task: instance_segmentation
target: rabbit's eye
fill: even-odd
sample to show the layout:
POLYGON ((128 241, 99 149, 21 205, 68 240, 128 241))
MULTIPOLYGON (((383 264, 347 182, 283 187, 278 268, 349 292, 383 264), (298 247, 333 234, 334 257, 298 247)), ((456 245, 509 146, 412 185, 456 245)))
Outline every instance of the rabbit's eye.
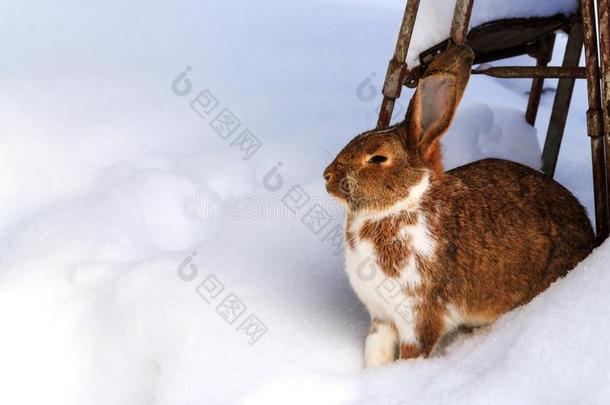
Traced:
POLYGON ((388 158, 384 156, 380 155, 374 155, 376 156, 372 156, 368 161, 368 163, 380 164, 388 160, 388 158))

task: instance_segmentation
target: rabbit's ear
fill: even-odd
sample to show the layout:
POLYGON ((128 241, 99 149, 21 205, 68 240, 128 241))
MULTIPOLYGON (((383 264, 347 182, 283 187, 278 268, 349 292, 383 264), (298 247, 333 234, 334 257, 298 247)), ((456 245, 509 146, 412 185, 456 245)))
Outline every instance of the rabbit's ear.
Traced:
POLYGON ((435 155, 441 156, 434 153, 438 146, 436 142, 447 130, 452 120, 469 78, 474 55, 468 46, 454 46, 438 56, 429 67, 419 84, 410 106, 409 111, 408 145, 415 149, 424 160, 429 160, 435 155))

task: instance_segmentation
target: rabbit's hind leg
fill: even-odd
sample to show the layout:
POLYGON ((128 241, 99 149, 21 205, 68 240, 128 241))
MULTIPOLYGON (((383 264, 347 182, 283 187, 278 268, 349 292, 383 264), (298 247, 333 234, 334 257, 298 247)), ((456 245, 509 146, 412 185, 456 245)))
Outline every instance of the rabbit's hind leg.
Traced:
POLYGON ((408 359, 422 356, 427 357, 432 353, 443 336, 447 333, 450 328, 448 324, 443 318, 444 313, 441 307, 436 305, 422 305, 419 309, 417 317, 414 323, 414 335, 415 339, 410 339, 406 336, 401 335, 400 353, 399 354, 400 359, 408 359))

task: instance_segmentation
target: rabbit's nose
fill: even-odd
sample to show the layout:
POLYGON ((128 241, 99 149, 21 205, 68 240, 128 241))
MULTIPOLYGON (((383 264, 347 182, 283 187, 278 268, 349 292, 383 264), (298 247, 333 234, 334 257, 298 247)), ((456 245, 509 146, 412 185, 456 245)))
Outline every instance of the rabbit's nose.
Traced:
POLYGON ((327 183, 333 176, 333 165, 331 164, 324 170, 323 177, 327 183))

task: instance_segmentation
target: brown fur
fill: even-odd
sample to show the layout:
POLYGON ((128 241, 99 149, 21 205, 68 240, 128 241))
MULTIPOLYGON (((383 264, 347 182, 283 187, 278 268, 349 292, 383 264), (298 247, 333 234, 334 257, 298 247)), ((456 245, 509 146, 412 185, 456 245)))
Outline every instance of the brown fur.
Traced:
POLYGON ((503 313, 528 302, 588 255, 594 246, 594 235, 585 210, 570 192, 553 180, 523 165, 499 159, 485 159, 443 173, 438 140, 450 124, 467 82, 473 55, 467 47, 459 46, 447 51, 436 59, 420 82, 404 122, 382 131, 376 130, 359 135, 349 143, 325 171, 328 191, 348 205, 346 243, 353 249, 357 237, 373 243, 379 268, 389 277, 397 277, 412 253, 410 242, 399 235, 402 226, 416 222, 418 213, 424 214, 435 245, 433 257, 414 256, 422 281, 416 292, 419 300, 416 323, 417 344, 400 344, 400 359, 430 354, 438 342, 450 329, 445 320, 447 304, 454 304, 469 324, 474 326, 492 322, 503 313), (430 177, 430 185, 415 211, 406 211, 378 220, 365 221, 355 235, 351 227, 354 215, 361 212, 378 212, 405 198, 426 174, 430 177), (370 158, 376 155, 386 156, 388 161, 370 164, 370 158))
POLYGON ((397 277, 410 255, 409 241, 404 239, 399 236, 399 231, 403 226, 415 223, 415 216, 411 213, 405 213, 405 215, 398 216, 384 221, 366 221, 360 229, 360 238, 369 240, 373 243, 381 270, 390 277, 397 277), (387 238, 387 235, 393 235, 393 238, 387 238))
POLYGON ((402 359, 416 358, 417 357, 421 354, 421 350, 417 345, 413 344, 401 343, 399 347, 399 358, 402 359))

